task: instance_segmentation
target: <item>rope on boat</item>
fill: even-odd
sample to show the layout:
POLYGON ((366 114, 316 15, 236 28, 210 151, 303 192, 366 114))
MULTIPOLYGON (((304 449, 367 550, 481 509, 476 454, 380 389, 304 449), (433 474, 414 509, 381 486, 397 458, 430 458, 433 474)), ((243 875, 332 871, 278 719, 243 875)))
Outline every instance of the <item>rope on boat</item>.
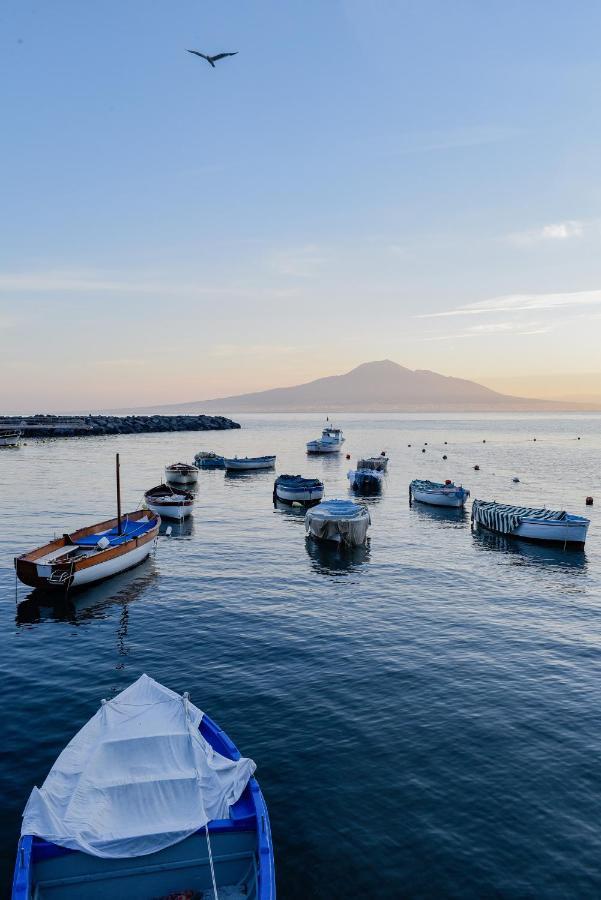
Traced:
POLYGON ((209 834, 208 823, 205 823, 205 830, 207 842, 211 875, 213 887, 214 896, 215 900, 218 900, 218 894, 213 862, 212 852, 209 834))

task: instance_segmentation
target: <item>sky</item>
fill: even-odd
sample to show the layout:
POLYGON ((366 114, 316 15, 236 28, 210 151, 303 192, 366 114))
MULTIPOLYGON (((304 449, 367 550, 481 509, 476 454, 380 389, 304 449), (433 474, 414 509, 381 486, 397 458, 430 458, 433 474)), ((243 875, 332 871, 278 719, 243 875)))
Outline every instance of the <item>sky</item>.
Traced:
POLYGON ((291 384, 342 372, 371 359, 390 358, 404 365, 464 377, 531 396, 601 396, 601 106, 601 3, 584 0, 256 0, 105 0, 98 4, 69 0, 5 0, 0 10, 0 412, 54 411, 190 401, 291 384), (185 50, 240 51, 213 68, 185 50))

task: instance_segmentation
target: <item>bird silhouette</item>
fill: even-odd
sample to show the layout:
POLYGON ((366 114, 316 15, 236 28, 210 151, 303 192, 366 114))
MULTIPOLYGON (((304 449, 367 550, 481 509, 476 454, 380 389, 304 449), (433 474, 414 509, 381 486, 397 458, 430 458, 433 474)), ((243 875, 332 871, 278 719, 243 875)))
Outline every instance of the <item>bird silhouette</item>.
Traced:
POLYGON ((238 51, 232 52, 225 52, 214 55, 207 55, 196 50, 190 50, 186 51, 205 59, 214 69, 215 65, 215 62, 222 59, 226 57, 237 55, 238 51))

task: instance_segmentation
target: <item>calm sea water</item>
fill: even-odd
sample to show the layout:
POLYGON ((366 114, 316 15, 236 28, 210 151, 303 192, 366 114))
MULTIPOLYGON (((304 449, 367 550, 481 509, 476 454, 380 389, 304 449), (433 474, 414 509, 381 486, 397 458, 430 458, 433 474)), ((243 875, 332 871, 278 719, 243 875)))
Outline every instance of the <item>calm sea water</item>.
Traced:
POLYGON ((138 507, 145 489, 159 482, 165 462, 190 461, 200 448, 241 455, 278 453, 277 471, 322 477, 328 497, 347 497, 346 458, 306 458, 304 442, 320 434, 320 416, 242 417, 242 431, 40 441, 0 453, 2 524, 0 536, 2 768, 0 772, 2 885, 8 890, 22 810, 33 785, 41 783, 61 749, 100 705, 144 672, 190 697, 229 733, 244 754, 255 758, 272 819, 279 893, 281 898, 514 897, 600 897, 601 891, 601 416, 339 416, 352 456, 388 451, 391 468, 381 498, 369 501, 373 521, 368 548, 346 555, 306 541, 302 516, 272 508, 272 472, 226 479, 222 471, 200 473, 195 518, 160 541, 155 557, 137 569, 78 595, 68 607, 55 608, 15 585, 12 557, 62 532, 107 518, 114 512, 114 452, 121 452, 124 510, 138 507), (586 552, 562 552, 471 533, 467 516, 407 506, 408 482, 417 476, 462 481, 474 497, 584 511, 587 493, 596 499, 586 552))

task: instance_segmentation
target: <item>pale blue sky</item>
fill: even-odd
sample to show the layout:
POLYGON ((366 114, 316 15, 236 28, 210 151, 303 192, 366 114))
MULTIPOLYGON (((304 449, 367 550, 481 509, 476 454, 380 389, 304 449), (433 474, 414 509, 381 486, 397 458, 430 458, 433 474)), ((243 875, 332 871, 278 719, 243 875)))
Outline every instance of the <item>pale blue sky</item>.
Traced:
POLYGON ((5 409, 56 408, 188 400, 289 383, 346 370, 367 359, 388 357, 406 365, 474 378, 598 372, 601 325, 601 125, 599 112, 601 5, 597 2, 482 0, 231 0, 224 2, 6 0, 0 12, 1 203, 0 232, 0 363, 5 409), (239 50, 239 55, 211 67, 184 51, 188 47, 206 51, 239 50))

